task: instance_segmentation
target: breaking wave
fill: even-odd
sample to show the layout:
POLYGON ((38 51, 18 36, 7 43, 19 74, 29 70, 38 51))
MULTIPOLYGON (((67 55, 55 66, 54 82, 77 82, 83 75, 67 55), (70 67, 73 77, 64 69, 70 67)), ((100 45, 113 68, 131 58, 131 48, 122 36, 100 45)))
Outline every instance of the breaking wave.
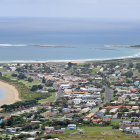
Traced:
POLYGON ((6 47, 19 46, 29 46, 26 44, 0 44, 0 46, 6 47))

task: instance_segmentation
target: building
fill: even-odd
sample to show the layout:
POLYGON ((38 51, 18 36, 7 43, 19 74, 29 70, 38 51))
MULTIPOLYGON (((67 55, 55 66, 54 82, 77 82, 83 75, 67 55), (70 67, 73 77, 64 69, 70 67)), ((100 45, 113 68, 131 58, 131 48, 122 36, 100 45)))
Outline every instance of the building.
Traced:
POLYGON ((76 130, 76 125, 74 124, 69 124, 67 128, 69 130, 76 130))

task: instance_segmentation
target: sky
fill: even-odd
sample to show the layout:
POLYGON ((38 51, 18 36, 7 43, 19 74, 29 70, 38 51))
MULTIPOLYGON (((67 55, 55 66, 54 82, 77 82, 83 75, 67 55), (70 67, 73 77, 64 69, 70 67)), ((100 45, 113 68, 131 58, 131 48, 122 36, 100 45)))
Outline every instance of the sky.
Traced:
POLYGON ((47 17, 68 18, 84 18, 97 19, 95 18, 104 19, 112 19, 133 20, 140 20, 140 0, 0 0, 0 17, 47 17))

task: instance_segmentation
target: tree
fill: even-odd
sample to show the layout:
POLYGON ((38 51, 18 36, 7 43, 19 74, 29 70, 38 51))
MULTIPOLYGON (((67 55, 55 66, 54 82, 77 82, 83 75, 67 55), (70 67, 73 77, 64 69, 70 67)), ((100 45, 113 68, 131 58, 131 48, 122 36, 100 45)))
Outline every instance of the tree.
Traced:
POLYGON ((23 124, 25 122, 23 118, 20 116, 11 116, 10 119, 7 120, 7 125, 10 126, 18 124, 23 124))
POLYGON ((33 78, 29 77, 28 80, 28 82, 33 82, 33 78))
POLYGON ((73 63, 69 62, 68 65, 69 68, 72 67, 73 63))
POLYGON ((25 69, 28 69, 28 64, 26 64, 25 67, 25 69))
POLYGON ((2 73, 0 71, 0 77, 2 77, 2 73))
POLYGON ((137 69, 140 69, 140 63, 137 63, 136 66, 137 69))
POLYGON ((17 74, 13 73, 12 76, 13 77, 17 77, 17 74))
POLYGON ((16 70, 18 73, 23 72, 24 72, 24 69, 22 68, 17 68, 16 70))
POLYGON ((27 77, 22 73, 21 72, 18 76, 18 79, 25 79, 27 77))
POLYGON ((46 83, 46 81, 45 77, 43 77, 42 82, 42 83, 46 83))
POLYGON ((133 76, 133 72, 131 71, 129 71, 120 75, 125 76, 131 78, 133 76))
POLYGON ((31 91, 37 91, 38 89, 38 85, 33 85, 31 89, 31 91))
POLYGON ((38 89, 42 89, 44 87, 41 85, 42 84, 38 85, 38 89))
POLYGON ((119 129, 119 125, 114 125, 113 124, 112 129, 119 129))
POLYGON ((133 68, 133 63, 129 63, 129 67, 132 68, 133 68))
POLYGON ((48 80, 45 85, 48 87, 49 87, 53 86, 53 82, 50 80, 48 80))
POLYGON ((51 73, 53 71, 49 68, 51 67, 49 67, 44 64, 43 65, 45 74, 46 73, 51 73))
POLYGON ((129 110, 125 107, 121 107, 120 110, 120 112, 128 112, 129 110))

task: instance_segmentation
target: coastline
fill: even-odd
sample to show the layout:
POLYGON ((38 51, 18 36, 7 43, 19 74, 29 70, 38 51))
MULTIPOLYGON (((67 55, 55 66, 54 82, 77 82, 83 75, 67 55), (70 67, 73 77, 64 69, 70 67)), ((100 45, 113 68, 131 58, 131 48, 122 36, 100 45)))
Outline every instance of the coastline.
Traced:
POLYGON ((105 61, 122 60, 135 59, 139 59, 140 57, 140 53, 134 56, 120 57, 112 58, 98 59, 84 59, 70 60, 45 60, 47 61, 43 60, 44 61, 38 60, 40 61, 36 60, 23 60, 19 61, 21 60, 9 61, 0 61, 0 64, 16 64, 14 63, 21 64, 32 64, 45 63, 43 64, 48 63, 49 65, 49 63, 53 64, 51 63, 66 63, 70 62, 75 63, 83 63, 94 62, 98 62, 96 61, 100 62, 105 61))
POLYGON ((5 103, 7 105, 12 104, 18 101, 22 101, 21 100, 19 97, 19 93, 17 89, 13 86, 7 83, 0 81, 0 88, 4 90, 5 94, 5 97, 2 99, 0 99, 0 106, 4 105, 5 103))

